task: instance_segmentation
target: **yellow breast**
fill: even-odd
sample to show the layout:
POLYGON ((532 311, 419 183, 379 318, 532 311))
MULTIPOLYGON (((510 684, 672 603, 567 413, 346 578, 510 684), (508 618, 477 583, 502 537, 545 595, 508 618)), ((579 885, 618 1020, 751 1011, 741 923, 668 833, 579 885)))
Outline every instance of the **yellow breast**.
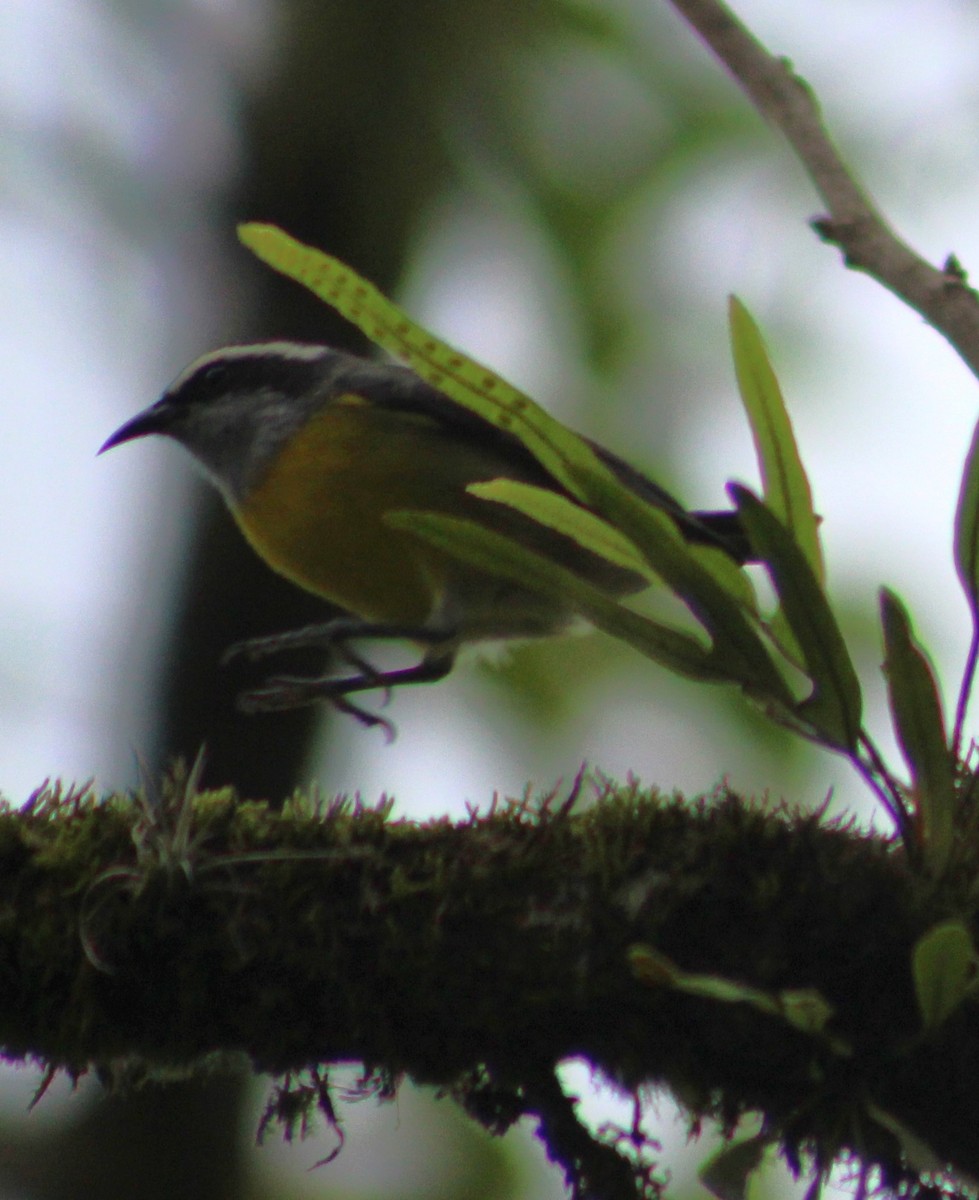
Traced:
POLYGON ((431 419, 379 408, 350 396, 331 401, 292 438, 234 516, 256 551, 276 570, 300 586, 367 620, 424 625, 439 604, 450 565, 444 556, 412 536, 386 527, 383 514, 395 510, 460 511, 466 482, 492 474, 480 468, 480 462, 431 419))

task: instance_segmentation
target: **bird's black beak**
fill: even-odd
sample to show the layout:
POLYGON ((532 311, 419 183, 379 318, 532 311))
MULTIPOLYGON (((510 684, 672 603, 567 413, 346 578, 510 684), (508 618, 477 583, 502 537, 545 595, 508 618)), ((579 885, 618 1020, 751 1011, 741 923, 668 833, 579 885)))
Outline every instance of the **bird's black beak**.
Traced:
POLYGON ((125 423, 110 436, 99 449, 98 455, 120 444, 151 434, 167 433, 171 427, 177 414, 175 407, 168 401, 164 399, 146 409, 125 423))

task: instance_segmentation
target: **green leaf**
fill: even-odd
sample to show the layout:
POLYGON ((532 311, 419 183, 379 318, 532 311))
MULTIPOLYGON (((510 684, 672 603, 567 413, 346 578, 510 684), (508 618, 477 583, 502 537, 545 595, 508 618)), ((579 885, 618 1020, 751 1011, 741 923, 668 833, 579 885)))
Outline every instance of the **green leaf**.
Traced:
POLYGON ((788 529, 763 502, 746 488, 733 484, 730 490, 752 542, 766 563, 784 616, 793 634, 813 688, 811 696, 795 707, 798 716, 816 731, 820 738, 837 749, 851 751, 856 748, 861 731, 862 695, 855 668, 828 600, 806 556, 788 529))
POLYGON ((394 527, 410 531, 495 577, 507 578, 554 601, 555 615, 571 611, 587 619, 592 625, 634 647, 649 658, 687 678, 717 682, 732 682, 719 667, 709 649, 689 634, 654 621, 631 610, 594 585, 584 581, 567 568, 476 522, 427 512, 401 511, 387 514, 384 520, 394 527))
POLYGON ((627 954, 631 971, 640 982, 651 987, 666 987, 691 995, 721 1003, 745 1004, 767 1015, 781 1018, 783 1014, 781 1007, 773 994, 726 977, 686 971, 655 947, 645 944, 636 944, 629 947, 627 954))
MULTIPOLYGON (((414 531, 453 554, 494 575, 508 577, 530 589, 552 595, 557 609, 571 607, 596 627, 634 646, 648 657, 687 677, 731 682, 780 704, 791 704, 791 695, 757 634, 751 629, 739 606, 693 558, 687 566, 691 573, 698 573, 700 585, 710 590, 718 608, 728 607, 732 624, 742 622, 758 645, 758 657, 749 663, 720 640, 708 649, 690 635, 643 617, 544 555, 530 551, 507 538, 476 523, 432 514, 402 512, 385 516, 388 523, 414 531)), ((662 523, 661 535, 665 543, 678 545, 678 554, 688 553, 669 517, 650 509, 653 519, 662 523)), ((725 635, 723 620, 716 627, 725 635)))
POLYGON ((939 687, 927 657, 915 639, 907 611, 897 596, 883 588, 880 599, 885 654, 884 669, 887 680, 890 708, 897 737, 910 772, 916 805, 918 832, 928 865, 939 874, 947 862, 952 845, 956 801, 954 760, 947 738, 939 687))
POLYGON ((954 553, 956 568, 973 615, 974 625, 979 619, 979 424, 975 430, 963 473, 955 519, 954 540, 954 553))
POLYGON ((816 988, 785 989, 776 995, 785 1019, 792 1026, 809 1035, 822 1035, 826 1033, 827 1027, 836 1014, 835 1009, 816 988))
POLYGON ((951 920, 933 927, 918 940, 912 951, 912 971, 916 996, 925 1031, 930 1032, 939 1027, 959 1006, 974 986, 976 977, 976 951, 968 928, 962 922, 951 920))
POLYGON ((587 443, 495 372, 446 343, 412 319, 402 309, 340 260, 297 240, 272 224, 246 223, 238 226, 238 238, 264 262, 307 288, 358 327, 378 345, 409 364, 420 376, 453 400, 491 424, 513 433, 561 485, 580 500, 586 497, 580 480, 593 476, 614 482, 614 477, 587 443))
POLYGON ((635 545, 615 529, 593 513, 554 490, 504 478, 469 485, 466 490, 478 498, 505 504, 577 543, 580 547, 620 567, 632 571, 651 582, 657 581, 655 576, 635 545))
POLYGON ((758 457, 765 499, 770 509, 792 532, 818 581, 824 582, 824 571, 818 533, 818 520, 813 509, 811 489, 799 452, 782 394, 759 329, 749 312, 736 297, 730 297, 729 316, 734 362, 740 392, 749 420, 758 457))
MULTIPOLYGON (((651 584, 663 582, 633 542, 589 509, 585 509, 561 494, 550 489, 502 478, 469 485, 467 491, 478 498, 506 504, 543 525, 573 540, 584 549, 644 578, 651 584)), ((751 580, 724 551, 712 547, 684 543, 693 561, 715 579, 739 605, 753 614, 758 612, 757 600, 751 580)))
POLYGON ((760 606, 752 577, 725 552, 710 545, 687 543, 692 560, 709 573, 716 583, 724 589, 737 603, 751 619, 753 625, 761 621, 760 606))
POLYGON ((706 556, 697 556, 683 541, 670 518, 618 481, 587 443, 495 373, 432 335, 344 263, 316 249, 302 244, 275 226, 252 223, 239 226, 239 238, 264 262, 303 285, 365 331, 373 341, 410 364, 425 379, 457 403, 518 437, 557 482, 638 548, 650 567, 688 606, 712 639, 710 677, 734 680, 757 695, 785 705, 792 697, 740 596, 734 594, 728 575, 706 556))
POLYGON ((653 571, 685 604, 706 629, 712 641, 712 655, 725 675, 754 695, 784 705, 793 703, 791 691, 775 665, 758 629, 757 617, 739 592, 731 587, 727 576, 718 570, 716 558, 689 544, 681 537, 674 522, 662 512, 613 480, 614 487, 589 488, 589 499, 600 515, 636 545, 653 571))
POLYGON ((835 1014, 833 1006, 815 989, 797 989, 774 993, 725 977, 685 971, 655 947, 639 943, 628 947, 627 956, 632 973, 644 985, 656 988, 663 987, 720 1003, 745 1004, 764 1014, 780 1019, 806 1035, 822 1040, 836 1053, 842 1056, 852 1056, 852 1046, 828 1032, 828 1026, 835 1014))

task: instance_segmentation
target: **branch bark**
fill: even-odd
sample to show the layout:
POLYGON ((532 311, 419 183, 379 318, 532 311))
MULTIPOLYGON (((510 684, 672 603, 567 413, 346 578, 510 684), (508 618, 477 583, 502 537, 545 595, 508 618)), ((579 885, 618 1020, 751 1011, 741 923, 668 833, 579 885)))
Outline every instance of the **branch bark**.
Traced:
POLYGON ((784 134, 826 206, 829 214, 811 222, 818 235, 841 248, 847 265, 867 273, 921 315, 934 328, 947 339, 975 376, 979 377, 979 296, 969 287, 956 259, 951 254, 942 268, 931 265, 895 233, 839 153, 823 123, 816 97, 787 61, 770 53, 721 0, 668 0, 734 76, 760 114, 784 134))

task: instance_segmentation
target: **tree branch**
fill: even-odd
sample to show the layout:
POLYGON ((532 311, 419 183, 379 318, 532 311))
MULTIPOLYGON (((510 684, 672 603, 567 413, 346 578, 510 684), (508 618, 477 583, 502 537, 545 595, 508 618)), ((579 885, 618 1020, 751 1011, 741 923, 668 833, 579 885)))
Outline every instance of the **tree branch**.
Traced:
MULTIPOLYGON (((239 801, 230 791, 197 795, 178 780, 155 806, 47 791, 25 810, 0 810, 0 1044, 9 1059, 30 1057, 77 1074, 94 1066, 110 1078, 189 1066, 213 1054, 244 1053, 259 1071, 295 1073, 329 1117, 328 1064, 356 1059, 387 1090, 402 1073, 449 1092, 494 1132, 529 1114, 579 1196, 624 1197, 637 1166, 581 1127, 552 1080, 556 1065, 582 1055, 627 1090, 661 1084, 685 1099, 694 1118, 716 1117, 728 1128, 746 1111, 757 1111, 792 1162, 809 1152, 821 1166, 848 1152, 878 1166, 893 1185, 909 1178, 891 1128, 906 1128, 965 1169, 979 1172, 975 1079, 979 1033, 965 1006, 925 1042, 911 982, 911 950, 918 936, 949 912, 968 910, 967 884, 938 891, 919 882, 895 847, 803 815, 762 811, 726 794, 693 806, 628 789, 613 791, 580 816, 520 803, 456 825, 391 822, 386 811, 333 804, 312 815, 239 801), (803 989, 833 1014, 827 1027, 813 1030, 752 1001, 754 994, 786 999, 803 989), (636 947, 651 947, 683 975, 683 986, 632 969, 636 947)), ((279 1094, 275 1111, 296 1116, 299 1090, 279 1094)))
POLYGON ((749 96, 759 113, 783 132, 826 205, 829 215, 813 220, 813 227, 824 240, 840 246, 848 266, 864 271, 914 309, 947 339, 975 376, 979 377, 979 296, 965 284, 965 276, 952 255, 942 269, 932 266, 896 234, 842 159, 823 124, 817 100, 805 82, 796 76, 787 60, 774 56, 757 40, 721 0, 670 0, 673 6, 700 35, 749 96))

